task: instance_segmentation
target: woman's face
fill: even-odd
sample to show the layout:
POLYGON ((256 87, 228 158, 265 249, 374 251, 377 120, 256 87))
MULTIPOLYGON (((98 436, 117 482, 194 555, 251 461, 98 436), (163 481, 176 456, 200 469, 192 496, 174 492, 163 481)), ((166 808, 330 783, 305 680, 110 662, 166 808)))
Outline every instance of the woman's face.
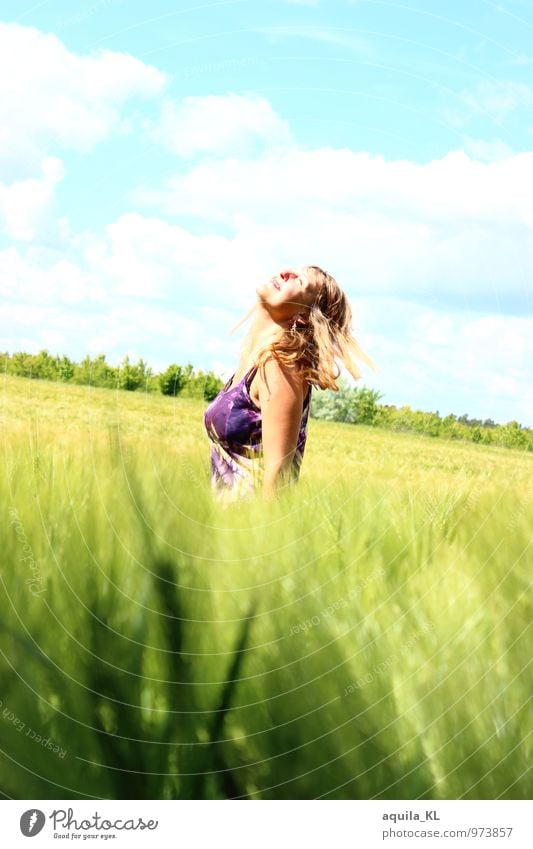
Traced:
POLYGON ((305 313, 314 301, 318 292, 318 285, 312 272, 308 272, 305 266, 284 268, 266 282, 259 285, 256 290, 260 301, 272 311, 276 313, 278 318, 287 319, 298 313, 305 313))

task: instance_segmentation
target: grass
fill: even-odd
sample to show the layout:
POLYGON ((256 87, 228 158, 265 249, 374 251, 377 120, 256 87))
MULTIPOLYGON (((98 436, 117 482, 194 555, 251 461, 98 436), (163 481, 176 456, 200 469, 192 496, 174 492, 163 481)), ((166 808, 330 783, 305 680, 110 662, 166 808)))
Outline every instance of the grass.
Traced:
POLYGON ((227 509, 216 505, 209 492, 208 445, 202 426, 202 402, 6 377, 0 383, 3 465, 0 496, 5 528, 0 589, 3 613, 0 623, 0 793, 7 798, 487 799, 530 798, 528 627, 532 621, 527 568, 532 458, 522 452, 311 420, 300 484, 294 493, 269 506, 258 502, 227 509))

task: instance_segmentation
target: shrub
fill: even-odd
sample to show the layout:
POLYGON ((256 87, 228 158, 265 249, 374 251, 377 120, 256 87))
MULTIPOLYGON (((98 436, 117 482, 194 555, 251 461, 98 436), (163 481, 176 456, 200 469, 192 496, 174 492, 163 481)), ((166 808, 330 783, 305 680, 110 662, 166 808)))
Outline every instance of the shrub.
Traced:
POLYGON ((131 391, 146 387, 147 380, 151 377, 152 371, 147 365, 142 358, 138 360, 137 365, 130 364, 129 357, 126 355, 123 359, 119 368, 119 373, 118 382, 119 388, 131 391))
POLYGON ((175 396, 179 394, 189 381, 194 367, 190 364, 183 366, 176 364, 171 364, 163 373, 159 374, 158 379, 160 389, 163 395, 168 395, 175 396))
POLYGON ((378 414, 378 407, 377 402, 382 394, 367 387, 358 388, 349 386, 344 379, 339 379, 339 391, 327 390, 313 394, 311 408, 311 415, 316 418, 332 421, 367 424, 375 424, 378 414))
POLYGON ((116 388, 118 384, 118 369, 110 365, 106 362, 105 354, 100 354, 93 361, 88 354, 80 363, 74 365, 74 372, 71 380, 77 384, 111 388, 116 388))

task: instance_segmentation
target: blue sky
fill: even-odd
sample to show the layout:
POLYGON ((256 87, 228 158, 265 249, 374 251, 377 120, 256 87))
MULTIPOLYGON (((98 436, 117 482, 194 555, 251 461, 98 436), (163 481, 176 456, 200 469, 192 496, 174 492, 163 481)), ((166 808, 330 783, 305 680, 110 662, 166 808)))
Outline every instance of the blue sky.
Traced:
POLYGON ((159 369, 171 362, 190 362, 228 377, 235 369, 241 337, 228 331, 253 302, 256 283, 285 264, 318 264, 334 275, 353 301, 355 335, 380 368, 376 375, 363 365, 363 383, 383 392, 382 402, 533 425, 530 376, 533 345, 530 280, 533 261, 533 5, 529 2, 415 0, 403 3, 362 0, 179 2, 112 0, 73 2, 3 2, 0 26, 0 91, 9 119, 0 132, 0 346, 3 351, 47 349, 76 358, 102 352, 115 364, 128 352, 159 369))

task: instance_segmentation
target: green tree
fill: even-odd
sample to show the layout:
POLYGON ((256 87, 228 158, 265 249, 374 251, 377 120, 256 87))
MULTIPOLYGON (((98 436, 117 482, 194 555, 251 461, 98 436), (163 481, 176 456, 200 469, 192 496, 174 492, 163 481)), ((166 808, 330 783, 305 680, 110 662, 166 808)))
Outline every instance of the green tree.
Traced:
POLYGON ((201 370, 191 375, 183 393, 188 397, 202 398, 208 402, 214 399, 223 386, 223 381, 219 378, 211 371, 205 372, 201 370))
POLYGON ((9 367, 9 373, 19 376, 31 378, 33 371, 33 356, 26 352, 16 352, 12 355, 9 367))
POLYGON ((515 448, 524 448, 531 439, 530 433, 532 432, 527 429, 522 429, 520 424, 516 420, 512 420, 501 427, 501 434, 504 446, 515 448))
POLYGON ((141 357, 136 364, 131 364, 127 354, 123 359, 120 365, 119 370, 118 382, 119 388, 134 392, 140 388, 145 388, 147 380, 153 373, 141 357))
POLYGON ((203 386, 203 396, 204 400, 209 402, 214 399, 223 387, 224 384, 222 380, 215 375, 211 370, 205 374, 203 386))
POLYGON ((355 399, 357 411, 357 422, 364 424, 373 425, 376 421, 378 410, 378 400, 384 395, 378 391, 364 386, 353 391, 356 393, 355 399))
POLYGON ((350 387, 345 379, 341 378, 338 382, 339 387, 338 391, 328 390, 317 392, 312 396, 311 415, 316 418, 332 421, 367 424, 374 424, 378 415, 378 399, 383 395, 376 390, 365 387, 350 387))
POLYGON ((172 364, 162 373, 158 377, 159 384, 162 394, 174 396, 178 395, 190 380, 193 371, 193 367, 190 363, 185 366, 176 364, 172 364))
POLYGON ((71 362, 69 358, 63 355, 60 359, 58 357, 57 372, 59 380, 67 382, 72 380, 75 372, 75 363, 71 362))
POLYGON ((326 390, 316 392, 312 394, 311 409, 311 415, 316 418, 328 421, 335 421, 349 423, 355 423, 357 419, 357 409, 352 390, 343 379, 338 380, 339 387, 338 391, 326 390))
POLYGON ((481 442, 482 438, 482 435, 481 428, 477 425, 472 429, 471 436, 472 441, 476 443, 481 442))
POLYGON ((38 354, 33 356, 32 373, 32 377, 39 379, 58 380, 58 375, 57 362, 55 358, 50 355, 47 349, 41 349, 38 354))
POLYGON ((105 354, 100 354, 93 361, 88 354, 79 364, 75 364, 72 381, 78 384, 89 385, 107 388, 116 388, 118 384, 118 369, 110 365, 106 361, 105 354))

